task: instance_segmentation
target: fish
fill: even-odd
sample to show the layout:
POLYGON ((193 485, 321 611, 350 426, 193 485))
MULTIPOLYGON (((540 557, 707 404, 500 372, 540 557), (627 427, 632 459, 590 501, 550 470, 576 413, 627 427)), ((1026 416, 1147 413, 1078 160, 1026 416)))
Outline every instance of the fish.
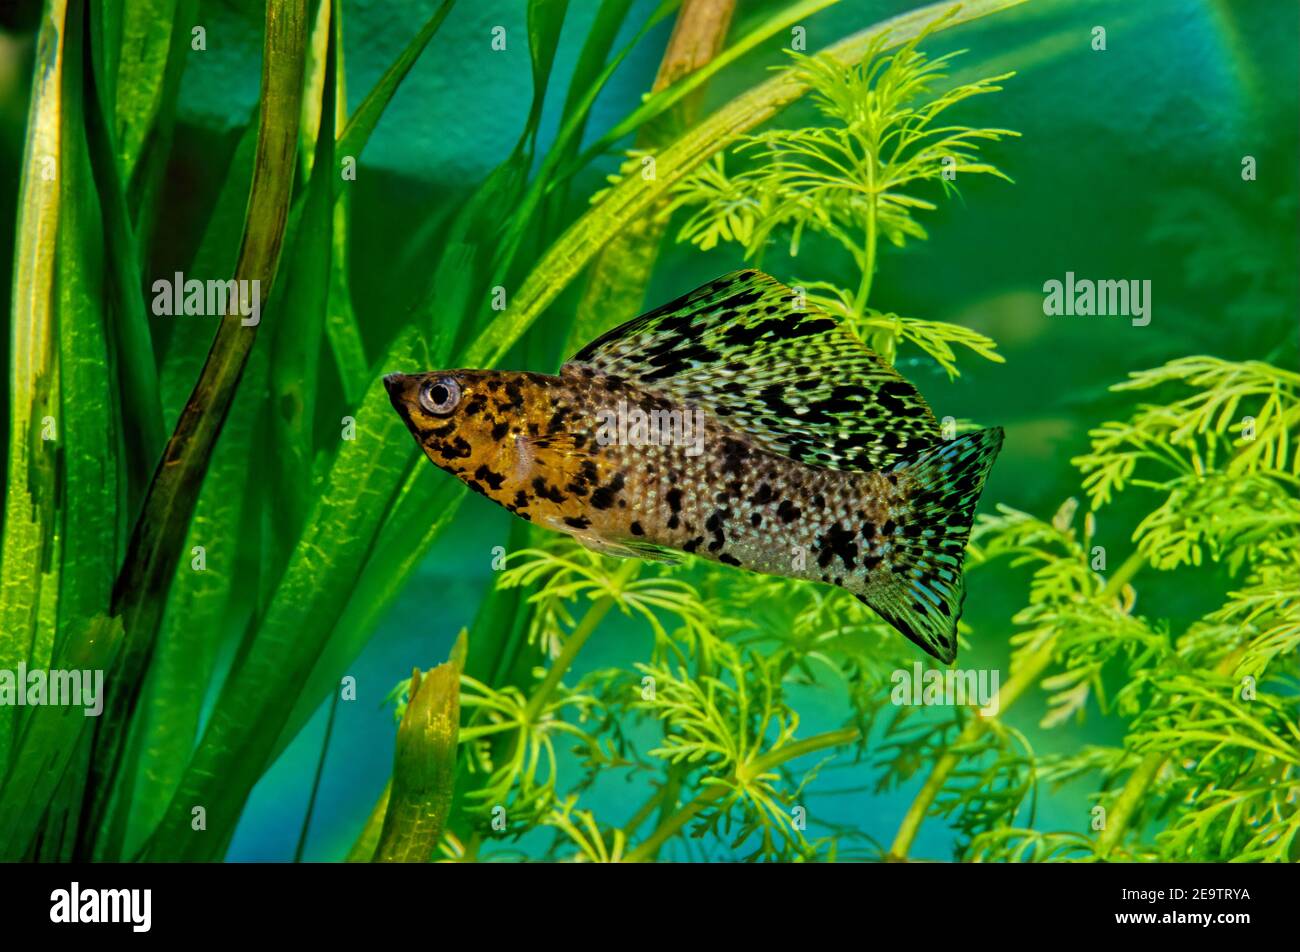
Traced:
POLYGON ((846 589, 924 651, 948 665, 957 658, 957 627, 965 596, 963 561, 977 502, 1004 437, 999 426, 945 439, 933 412, 914 386, 836 320, 780 281, 749 268, 723 276, 592 340, 561 366, 557 375, 484 369, 456 369, 384 376, 389 400, 431 462, 512 513, 606 555, 675 563, 683 553, 760 573, 809 580, 846 589))

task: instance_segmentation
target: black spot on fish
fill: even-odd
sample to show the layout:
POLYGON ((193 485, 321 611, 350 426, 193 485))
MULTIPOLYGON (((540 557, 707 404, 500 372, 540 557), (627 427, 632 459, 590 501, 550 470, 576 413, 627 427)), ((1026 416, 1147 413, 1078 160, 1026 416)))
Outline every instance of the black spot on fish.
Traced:
POLYGON ((680 511, 681 507, 681 498, 682 494, 680 489, 675 488, 668 491, 665 495, 665 499, 669 506, 672 512, 676 513, 680 511))
POLYGON ((746 460, 750 454, 749 449, 743 443, 726 437, 723 442, 723 449, 722 469, 724 474, 739 475, 743 472, 746 460))
POLYGON ((644 536, 644 530, 638 521, 633 521, 630 525, 630 531, 635 535, 640 536, 644 536))
POLYGON ((506 421, 502 421, 494 425, 491 434, 491 438, 496 441, 503 439, 509 430, 509 423, 506 421))
POLYGON ((577 517, 565 517, 564 522, 570 526, 577 529, 584 529, 590 526, 590 520, 585 517, 579 516, 577 517))
POLYGON ((536 494, 540 497, 558 503, 563 502, 566 498, 558 488, 549 486, 542 477, 535 477, 532 482, 532 486, 536 494))
POLYGON ((783 500, 778 508, 777 513, 778 517, 785 523, 789 523, 799 518, 802 511, 788 500, 783 500))
POLYGON ((607 485, 596 489, 591 496, 591 505, 598 509, 606 509, 613 505, 617 493, 621 491, 624 485, 624 477, 622 473, 616 473, 607 485))
POLYGON ((824 552, 839 556, 843 562, 845 568, 850 569, 854 568, 854 561, 858 553, 858 548, 854 540, 854 532, 844 529, 837 523, 828 529, 823 537, 824 552))
POLYGON ((718 557, 718 561, 728 565, 739 566, 742 564, 738 559, 726 553, 721 553, 718 557))
POLYGON ((486 465, 480 465, 474 475, 476 479, 486 482, 492 490, 499 490, 504 481, 504 476, 491 471, 486 465))

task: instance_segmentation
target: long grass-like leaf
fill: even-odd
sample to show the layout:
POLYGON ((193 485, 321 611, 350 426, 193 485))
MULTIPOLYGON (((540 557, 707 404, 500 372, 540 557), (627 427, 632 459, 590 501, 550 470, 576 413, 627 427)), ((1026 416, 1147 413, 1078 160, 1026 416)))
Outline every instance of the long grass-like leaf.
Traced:
POLYGON ((418 669, 412 675, 409 701, 398 729, 392 784, 386 815, 375 856, 377 862, 429 862, 448 821, 454 787, 459 726, 459 681, 464 662, 466 637, 463 631, 452 653, 452 659, 421 676, 418 669))
MULTIPOLYGON (((122 618, 126 636, 123 652, 110 680, 109 707, 98 723, 91 790, 94 801, 90 814, 96 827, 107 807, 111 783, 120 762, 125 725, 139 695, 144 669, 150 657, 170 584, 218 434, 222 428, 254 340, 256 326, 244 326, 238 313, 223 318, 199 379, 167 445, 134 528, 114 591, 112 613, 122 618)), ((235 280, 258 282, 263 299, 269 298, 278 266, 293 179, 302 86, 306 25, 306 0, 273 0, 267 8, 262 97, 257 157, 235 280)))
MULTIPOLYGON (((0 669, 13 670, 31 658, 41 600, 57 600, 58 568, 54 550, 58 527, 55 490, 59 401, 54 296, 55 252, 59 217, 62 89, 68 6, 64 0, 54 0, 46 7, 38 39, 18 209, 12 309, 13 326, 8 465, 2 557, 0 561, 0 669)), ((8 763, 15 727, 15 707, 0 704, 0 770, 8 763)))
MULTIPOLYGON (((37 706, 23 723, 13 763, 0 790, 0 860, 13 861, 26 855, 37 832, 39 824, 68 766, 91 727, 92 719, 81 705, 46 705, 37 706)), ((121 628, 117 620, 100 614, 67 641, 67 647, 57 658, 55 666, 61 670, 83 672, 90 676, 109 667, 121 642, 121 628)))
POLYGON ((359 157, 390 100, 431 39, 435 35, 454 4, 455 0, 446 0, 434 13, 385 73, 350 118, 339 137, 336 152, 341 157, 359 157))
MULTIPOLYGON (((325 331, 333 243, 334 180, 334 137, 337 45, 332 18, 324 23, 325 45, 319 133, 316 137, 313 170, 292 233, 284 278, 277 291, 279 319, 271 333, 272 356, 271 401, 272 468, 275 504, 271 507, 272 533, 287 539, 296 538, 310 504, 314 443, 313 435, 321 349, 325 331)), ((338 3, 325 0, 326 9, 334 9, 338 3)))
MULTIPOLYGON (((196 752, 162 822, 146 849, 148 859, 216 859, 222 854, 249 793, 267 766, 280 732, 292 712, 300 685, 316 662, 328 633, 350 597, 345 586, 322 584, 324 578, 356 579, 415 453, 403 423, 392 410, 381 380, 375 378, 356 414, 356 438, 343 441, 302 535, 264 613, 251 623, 233 669, 227 679, 196 752), (195 831, 190 811, 198 803, 206 808, 207 830, 195 831), (390 452, 393 446, 404 446, 404 452, 390 452)), ((422 365, 428 355, 416 332, 407 330, 394 344, 387 359, 400 366, 422 365)))

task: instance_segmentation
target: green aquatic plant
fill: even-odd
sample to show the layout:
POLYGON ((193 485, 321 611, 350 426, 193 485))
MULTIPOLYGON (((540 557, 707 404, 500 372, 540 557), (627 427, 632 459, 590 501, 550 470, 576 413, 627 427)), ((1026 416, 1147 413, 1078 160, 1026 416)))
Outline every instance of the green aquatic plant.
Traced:
MULTIPOLYGON (((795 252, 815 240, 843 248, 854 266, 846 286, 808 279, 809 299, 835 312, 891 361, 913 346, 955 376, 962 347, 996 362, 995 342, 964 327, 887 312, 872 291, 884 243, 905 250, 927 237, 923 219, 966 173, 1007 178, 981 154, 1015 133, 950 124, 964 101, 993 94, 1007 74, 954 85, 917 44, 1015 2, 936 3, 860 31, 791 64, 696 122, 669 122, 710 78, 828 2, 782 3, 745 21, 741 38, 712 37, 713 63, 663 86, 584 147, 593 104, 617 69, 679 5, 667 1, 630 32, 627 2, 601 3, 559 106, 552 102, 565 4, 529 2, 528 57, 535 97, 514 150, 457 205, 410 239, 407 257, 427 279, 393 321, 353 291, 354 217, 369 199, 337 171, 362 155, 403 79, 437 38, 452 4, 439 4, 364 98, 348 98, 341 3, 269 2, 262 95, 235 137, 209 204, 180 221, 163 196, 196 4, 50 0, 42 17, 18 197, 0 604, 0 665, 111 670, 114 710, 94 725, 77 710, 0 708, 0 859, 220 859, 252 790, 326 699, 338 710, 339 682, 455 512, 463 491, 419 459, 376 378, 394 366, 491 365, 515 347, 541 362, 566 328, 530 329, 615 236, 677 202, 687 242, 734 241, 755 258, 779 237, 795 252), (271 293, 255 343, 232 323, 158 328, 145 311, 160 241, 183 249, 193 275, 261 275, 271 293), (658 177, 621 176, 587 208, 567 200, 582 174, 627 136, 665 121, 636 145, 656 158, 658 177), (811 127, 754 131, 810 92, 819 116, 811 127), (558 136, 543 148, 542 112, 559 113, 558 136), (487 290, 510 288, 507 311, 490 311, 487 290)), ((612 560, 512 525, 505 565, 447 666, 398 687, 394 772, 347 857, 352 861, 552 858, 596 862, 715 857, 782 860, 913 858, 924 822, 957 832, 956 857, 974 861, 1297 860, 1300 537, 1295 443, 1300 384, 1278 347, 1268 362, 1200 356, 1170 360, 1115 387, 1116 410, 1077 459, 1080 498, 1045 516, 1003 506, 980 521, 967 561, 974 578, 1024 598, 1003 629, 960 632, 964 641, 1013 650, 994 714, 894 704, 890 691, 917 654, 861 603, 831 589, 689 561, 678 568, 612 560), (829 818, 832 797, 913 793, 890 844, 829 818), (1050 754, 1033 746, 1085 717, 1104 721, 1118 740, 1050 754), (1071 829, 1042 829, 1037 802, 1064 786, 1092 792, 1071 829), (1169 572, 1216 572, 1191 620, 1172 604, 1169 572), (592 662, 594 640, 624 637, 637 648, 628 664, 592 662), (600 805, 599 786, 626 781, 635 799, 621 813, 600 805), (1037 732, 1019 718, 1032 698, 1046 706, 1037 732)), ((1272 266, 1273 242, 1196 194, 1170 210, 1156 239, 1204 245, 1185 259, 1197 287, 1224 297, 1268 333, 1291 302, 1291 261, 1272 266)), ((575 341, 634 311, 659 249, 649 240, 634 265, 597 283, 575 341)), ((296 855, 312 833, 310 806, 296 855)))
POLYGON ((760 258, 776 233, 789 233, 789 254, 797 258, 805 233, 824 233, 848 253, 860 280, 852 291, 816 279, 801 282, 811 299, 843 319, 866 342, 890 361, 904 340, 920 348, 953 377, 958 373, 953 345, 963 346, 988 359, 1000 362, 993 340, 962 326, 887 313, 868 307, 882 239, 899 248, 928 236, 916 215, 938 207, 923 191, 936 185, 943 196, 956 194, 958 176, 989 175, 1011 182, 998 167, 979 158, 980 147, 1019 135, 1012 130, 954 125, 945 113, 969 99, 998 92, 1012 72, 941 89, 953 52, 930 60, 918 47, 928 29, 890 53, 883 36, 870 45, 859 63, 846 63, 829 55, 811 56, 790 52, 796 74, 811 87, 813 102, 826 125, 766 131, 745 136, 733 152, 749 163, 743 171, 728 174, 722 152, 676 188, 674 206, 694 208, 678 234, 706 251, 724 240, 739 243, 748 258, 760 258))
MULTIPOLYGON (((460 207, 410 244, 431 282, 396 320, 364 315, 351 286, 355 170, 395 91, 439 32, 455 0, 439 4, 355 109, 348 111, 343 15, 338 0, 274 0, 266 5, 261 91, 209 204, 181 219, 161 197, 172 155, 180 83, 199 38, 197 3, 119 4, 97 0, 53 0, 42 9, 18 196, 4 530, 0 551, 0 667, 76 665, 107 671, 109 709, 92 724, 0 704, 0 857, 8 859, 216 859, 223 856, 252 789, 341 680, 424 555, 450 523, 464 491, 428 471, 392 414, 379 377, 394 366, 491 365, 513 346, 599 249, 672 183, 623 189, 576 217, 559 198, 596 155, 578 149, 593 103, 621 63, 678 4, 665 0, 622 47, 614 48, 631 5, 603 3, 587 48, 569 77, 557 136, 543 151, 538 135, 568 5, 529 0, 527 44, 535 97, 515 148, 460 207), (155 287, 161 247, 180 252, 191 276, 258 280, 265 299, 260 323, 152 321, 142 289, 155 287), (489 290, 504 280, 515 292, 504 315, 489 310, 489 290)), ((665 147, 679 176, 807 89, 787 73, 749 91, 665 147)), ((470 645, 464 671, 499 690, 538 660, 524 640, 470 645)), ((619 138, 669 110, 708 77, 699 73, 663 88, 615 125, 619 138)), ((718 58, 723 65, 823 3, 788 3, 718 58)), ((970 0, 950 22, 969 22, 1019 0, 970 0)), ((928 7, 891 20, 892 33, 904 40, 936 13, 928 7)), ((885 30, 878 25, 841 40, 836 49, 859 49, 885 30)), ((484 608, 512 618, 519 603, 507 595, 484 608)), ((385 811, 366 827, 377 837, 385 811)))
MULTIPOLYGON (((1298 376, 1265 363, 1190 356, 1142 373, 1113 388, 1117 394, 1177 386, 1184 392, 1093 429, 1091 449, 1075 460, 1091 512, 1070 498, 1048 519, 1003 506, 980 520, 971 541, 967 568, 977 576, 1030 574, 1023 607, 1010 618, 1011 675, 996 694, 996 712, 924 712, 892 702, 891 682, 913 657, 860 602, 807 583, 743 574, 696 561, 678 569, 649 564, 638 570, 638 584, 671 589, 636 610, 651 632, 643 663, 596 670, 574 681, 572 706, 550 708, 578 740, 578 767, 551 769, 542 782, 549 792, 512 834, 548 826, 558 831, 547 857, 597 862, 646 860, 662 855, 709 857, 717 842, 749 859, 909 858, 922 823, 942 820, 958 835, 957 856, 970 861, 1217 860, 1284 861, 1296 859, 1297 658, 1300 641, 1300 522, 1295 505, 1298 376), (825 780, 845 770, 868 782, 854 791, 882 793, 919 778, 921 785, 888 846, 818 817, 821 798, 841 794, 825 780), (1186 624, 1139 605, 1138 576, 1219 563, 1237 580, 1221 606, 1186 624), (1036 691, 1045 698, 1042 732, 1098 715, 1120 726, 1122 741, 1042 755, 1006 713, 1036 691), (655 792, 619 826, 579 804, 597 778, 618 772, 638 777, 655 792), (1035 805, 1043 790, 1091 783, 1099 785, 1075 830, 1038 830, 1035 805), (844 692, 843 727, 801 736, 795 688, 844 692), (1131 550, 1110 565, 1100 523, 1120 500, 1145 509, 1133 525, 1131 550)), ((681 205, 701 204, 680 235, 686 241, 737 240, 756 255, 777 227, 834 229, 831 195, 800 205, 801 180, 780 151, 833 141, 821 129, 760 134, 748 140, 771 165, 728 179, 719 161, 680 186, 681 205)), ((626 568, 563 540, 523 554, 501 577, 498 591, 535 583, 527 635, 569 666, 592 630, 585 622, 602 603, 619 604, 626 568)), ((829 64, 808 80, 848 115, 873 89, 858 76, 887 76, 927 62, 914 48, 890 62, 871 50, 862 72, 829 64)), ((853 291, 824 286, 818 300, 849 320, 875 268, 875 251, 858 264, 863 283, 853 291)), ((450 834, 444 855, 511 855, 487 828, 478 828, 468 854, 450 834)), ((943 369, 955 372, 951 351, 921 345, 943 369)), ((899 240, 924 235, 895 222, 899 240)), ((521 788, 495 785, 498 798, 521 788)), ((834 188, 859 187, 846 175, 834 188)))
MULTIPOLYGON (((647 662, 588 673, 557 693, 540 721, 521 715, 540 695, 493 702, 512 713, 490 722, 485 731, 534 729, 578 739, 582 768, 565 771, 552 748, 541 781, 522 761, 512 780, 483 787, 525 821, 511 833, 549 825, 560 831, 550 856, 595 861, 637 861, 655 857, 674 840, 720 839, 749 859, 826 859, 854 854, 851 830, 806 834, 825 777, 841 760, 883 792, 924 773, 927 779, 891 847, 870 846, 861 855, 905 857, 921 821, 942 818, 962 837, 958 855, 972 861, 1186 860, 1293 861, 1300 820, 1295 800, 1300 753, 1296 693, 1300 630, 1300 519, 1275 522, 1268 548, 1245 532, 1258 513, 1227 507, 1200 538, 1204 553, 1242 579, 1223 604, 1177 632, 1154 612, 1137 612, 1136 574, 1174 570, 1153 542, 1171 530, 1162 522, 1139 520, 1130 557, 1108 572, 1096 517, 1070 500, 1048 520, 1006 507, 981 519, 971 543, 970 571, 1031 570, 1025 607, 1012 617, 1012 678, 998 694, 999 712, 987 717, 959 708, 936 718, 890 702, 889 674, 907 664, 908 655, 860 602, 807 583, 747 576, 698 562, 679 570, 647 565, 636 583, 673 592, 648 615, 647 662), (1093 710, 1124 725, 1122 742, 1043 756, 1004 716, 1033 687, 1046 693, 1042 730, 1053 731, 1093 710), (627 823, 613 827, 577 805, 597 774, 615 770, 643 777, 655 792, 627 823), (1091 779, 1102 784, 1078 830, 1042 830, 1032 827, 1038 790, 1091 779), (852 683, 844 727, 804 736, 789 694, 793 685, 827 686, 852 683), (661 735, 643 752, 635 741, 648 719, 661 735)), ((1095 429, 1093 450, 1078 461, 1085 477, 1124 458, 1111 436, 1120 429, 1148 438, 1174 408, 1213 401, 1225 376, 1243 387, 1236 410, 1253 409, 1273 440, 1296 435, 1269 429, 1268 400, 1289 408, 1300 395, 1300 378, 1274 367, 1197 359, 1138 374, 1117 389, 1179 381, 1193 392, 1095 429), (1277 385, 1263 394, 1251 388, 1264 380, 1277 385)), ((559 540, 546 550, 524 553, 501 585, 540 580, 534 604, 620 602, 629 567, 559 540)), ((1221 445, 1217 467, 1198 474, 1203 483, 1245 465, 1263 479, 1291 485, 1290 458, 1240 439, 1240 420, 1217 412, 1203 429, 1192 423, 1181 451, 1195 454, 1194 442, 1221 445)), ((1153 488, 1159 512, 1180 486, 1132 479, 1114 493, 1153 488)), ((575 616, 550 605, 537 624, 568 630, 575 616)), ((572 642, 562 633, 556 640, 566 671, 573 660, 572 642)), ((584 642, 591 632, 579 621, 574 633, 584 642)))

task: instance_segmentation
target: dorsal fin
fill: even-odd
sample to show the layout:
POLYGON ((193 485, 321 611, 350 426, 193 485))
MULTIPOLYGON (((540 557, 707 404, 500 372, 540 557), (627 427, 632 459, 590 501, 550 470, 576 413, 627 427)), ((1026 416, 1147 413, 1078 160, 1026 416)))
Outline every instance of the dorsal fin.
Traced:
POLYGON ((900 374, 822 310, 810 305, 798 308, 793 290, 755 269, 730 273, 607 333, 581 349, 563 368, 566 373, 585 365, 603 373, 624 378, 676 402, 698 405, 764 448, 812 466, 843 470, 878 470, 915 455, 941 440, 938 424, 924 399, 900 374))

